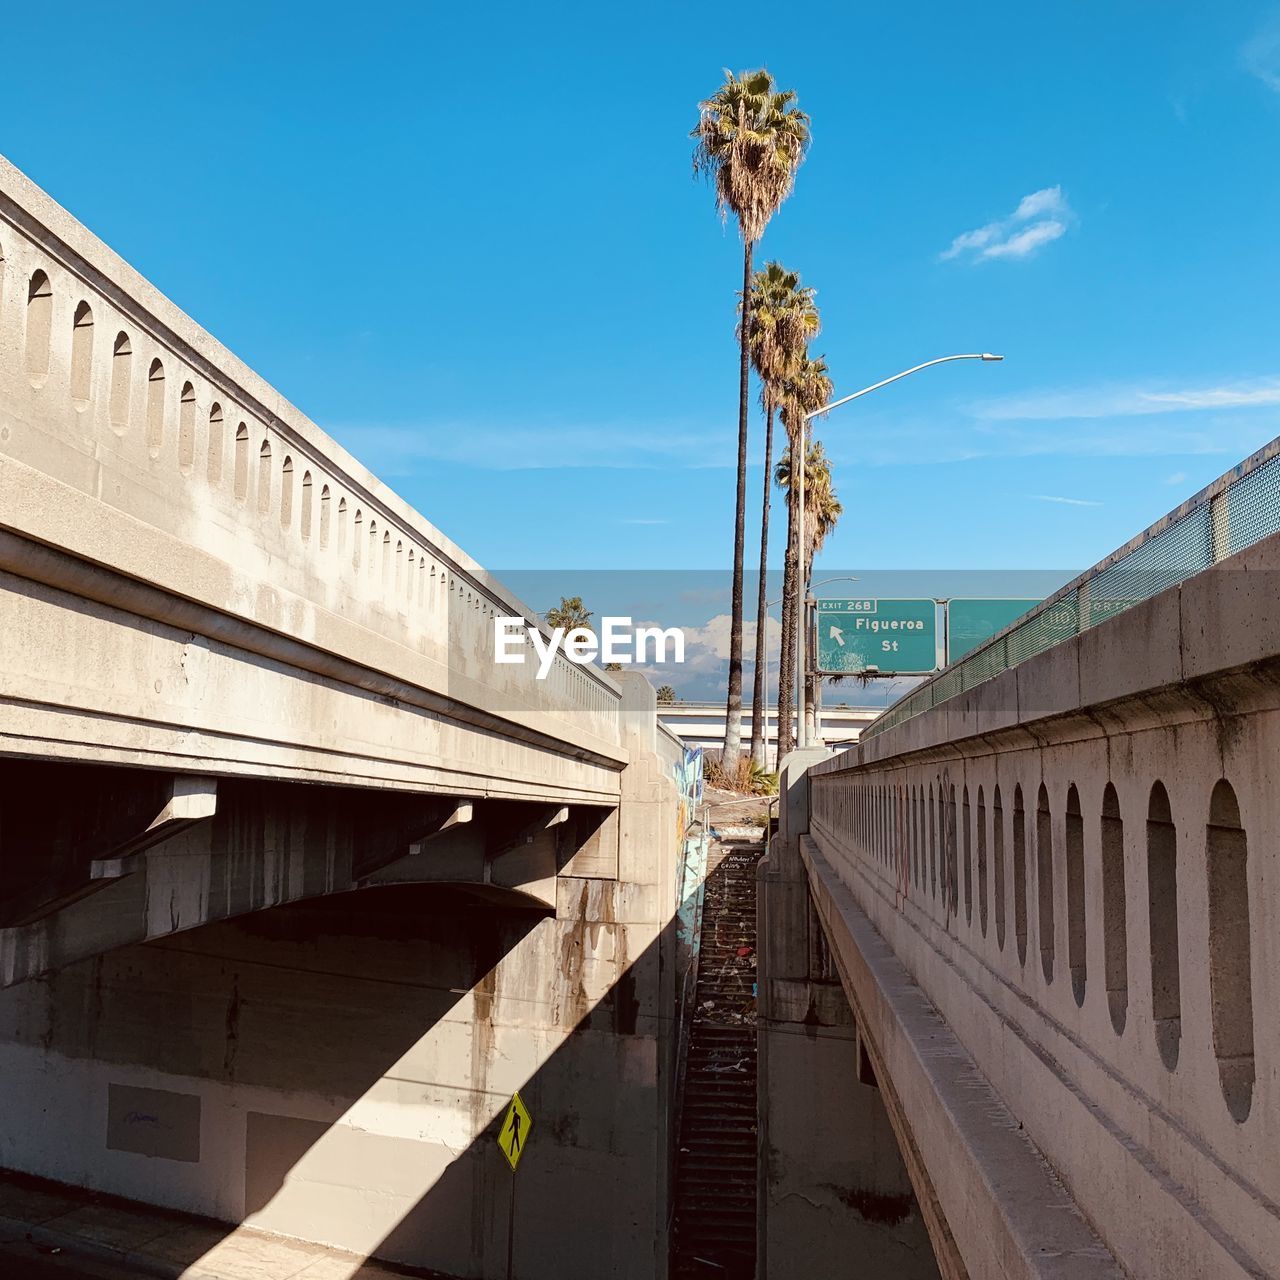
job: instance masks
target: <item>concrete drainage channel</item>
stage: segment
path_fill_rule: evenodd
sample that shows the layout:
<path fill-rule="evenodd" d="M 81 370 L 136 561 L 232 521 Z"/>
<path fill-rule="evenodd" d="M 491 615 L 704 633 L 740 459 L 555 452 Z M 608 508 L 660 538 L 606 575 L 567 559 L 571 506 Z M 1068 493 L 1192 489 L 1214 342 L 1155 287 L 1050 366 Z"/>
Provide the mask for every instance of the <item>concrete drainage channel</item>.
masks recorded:
<path fill-rule="evenodd" d="M 699 967 L 685 1072 L 676 1176 L 671 1280 L 754 1280 L 756 1259 L 757 1180 L 756 953 L 756 865 L 764 849 L 758 835 L 749 840 L 745 833 L 712 846 L 704 899 Z"/>

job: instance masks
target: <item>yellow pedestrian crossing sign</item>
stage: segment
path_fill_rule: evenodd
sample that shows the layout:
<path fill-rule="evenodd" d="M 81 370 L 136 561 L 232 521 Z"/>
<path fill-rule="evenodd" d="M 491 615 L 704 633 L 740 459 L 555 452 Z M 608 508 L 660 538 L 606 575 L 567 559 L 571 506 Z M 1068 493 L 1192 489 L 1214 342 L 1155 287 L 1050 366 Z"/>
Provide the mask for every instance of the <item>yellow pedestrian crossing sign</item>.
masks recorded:
<path fill-rule="evenodd" d="M 498 1143 L 514 1173 L 524 1152 L 532 1125 L 531 1117 L 517 1090 L 513 1095 L 504 1117 L 497 1136 Z"/>

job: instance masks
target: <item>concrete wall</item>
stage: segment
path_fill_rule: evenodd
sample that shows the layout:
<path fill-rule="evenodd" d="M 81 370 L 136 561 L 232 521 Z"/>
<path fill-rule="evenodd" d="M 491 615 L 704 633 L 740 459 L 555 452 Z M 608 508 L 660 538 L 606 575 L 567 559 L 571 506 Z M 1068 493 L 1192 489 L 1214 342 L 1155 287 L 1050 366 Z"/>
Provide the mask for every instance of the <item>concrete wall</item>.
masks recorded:
<path fill-rule="evenodd" d="M 496 666 L 492 659 L 495 615 L 534 616 L 522 603 L 12 167 L 0 159 L 0 605 L 7 623 L 0 645 L 0 752 L 203 771 L 487 794 L 617 797 L 619 689 L 605 674 L 559 659 L 544 682 L 530 666 Z"/>
<path fill-rule="evenodd" d="M 1280 814 L 1271 763 L 1280 751 L 1280 614 L 1275 605 L 1280 540 L 1274 537 L 810 771 L 813 814 L 803 849 L 824 922 L 841 955 L 855 1009 L 865 1008 L 900 1099 L 899 1135 L 917 1146 L 959 1261 L 979 1274 L 1043 1270 L 1046 1232 L 1060 1232 L 1058 1253 L 1080 1274 L 1108 1274 L 1116 1263 L 1131 1275 L 1274 1275 L 1280 1252 L 1280 1025 L 1272 1014 L 1280 997 L 1274 887 Z M 1071 1204 L 1081 1217 L 1074 1228 L 1060 1211 Z"/>
<path fill-rule="evenodd" d="M 827 756 L 814 748 L 789 755 L 782 772 L 779 832 L 759 869 L 758 906 L 760 1184 L 758 1217 L 760 1274 L 772 1280 L 806 1280 L 814 1276 L 891 1275 L 906 1280 L 938 1275 L 929 1240 L 905 1165 L 811 898 L 798 840 L 808 827 L 808 765 Z"/>
<path fill-rule="evenodd" d="M 505 1277 L 513 1183 L 515 1275 L 529 1280 L 574 1275 L 644 1279 L 665 1275 L 677 851 L 674 790 L 665 763 L 645 750 L 655 744 L 652 691 L 637 677 L 628 680 L 625 746 L 634 761 L 623 774 L 615 879 L 561 873 L 552 911 L 495 900 L 483 884 L 470 889 L 404 882 L 311 899 L 108 951 L 0 993 L 0 1165 L 221 1219 L 254 1226 L 466 1277 Z M 528 1152 L 513 1180 L 494 1139 L 501 1113 L 517 1087 L 534 1117 Z M 311 833 L 295 831 L 303 858 Z"/>

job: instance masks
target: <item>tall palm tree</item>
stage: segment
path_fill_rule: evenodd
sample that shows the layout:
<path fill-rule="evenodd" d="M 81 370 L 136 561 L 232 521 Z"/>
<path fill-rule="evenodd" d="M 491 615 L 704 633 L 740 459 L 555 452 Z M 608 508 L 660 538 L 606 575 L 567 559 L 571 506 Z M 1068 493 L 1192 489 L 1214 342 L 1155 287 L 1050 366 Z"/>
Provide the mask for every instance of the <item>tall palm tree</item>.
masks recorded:
<path fill-rule="evenodd" d="M 789 440 L 789 450 L 779 462 L 776 473 L 777 482 L 788 494 L 788 540 L 784 566 L 782 648 L 779 687 L 779 708 L 793 706 L 796 657 L 794 647 L 796 610 L 803 607 L 804 592 L 801 583 L 801 559 L 798 546 L 798 497 L 790 482 L 801 439 L 807 439 L 807 426 L 804 415 L 820 409 L 831 400 L 833 385 L 824 359 L 804 356 L 792 376 L 784 380 L 779 390 L 779 409 Z M 794 746 L 790 710 L 779 716 L 779 759 Z M 806 520 L 808 524 L 810 503 L 806 501 Z M 806 565 L 811 559 L 811 554 L 806 556 Z"/>
<path fill-rule="evenodd" d="M 807 457 L 805 484 L 806 542 L 805 565 L 803 575 L 803 599 L 808 597 L 812 580 L 814 558 L 843 513 L 843 507 L 836 494 L 832 480 L 830 464 L 820 441 L 813 441 Z M 804 706 L 808 742 L 817 742 L 817 713 L 819 677 L 815 674 L 807 674 Z M 816 660 L 805 663 L 806 671 L 816 667 Z"/>
<path fill-rule="evenodd" d="M 767 648 L 767 574 L 774 417 L 787 379 L 795 373 L 806 353 L 808 342 L 820 332 L 820 316 L 814 301 L 816 290 L 801 285 L 799 275 L 772 261 L 753 274 L 749 318 L 745 324 L 751 362 L 761 383 L 761 399 L 766 417 L 766 427 L 752 716 L 751 756 L 762 768 L 766 766 L 767 717 L 766 684 Z"/>
<path fill-rule="evenodd" d="M 832 478 L 830 464 L 821 441 L 811 440 L 808 447 L 805 474 L 805 550 L 797 595 L 793 610 L 803 606 L 800 602 L 808 598 L 815 556 L 843 513 L 843 507 L 836 494 Z M 806 674 L 804 712 L 810 740 L 814 739 L 816 728 L 814 720 L 817 697 L 818 677 L 810 672 L 812 655 L 807 652 L 804 667 Z M 778 484 L 791 494 L 791 454 L 779 462 L 777 473 Z M 806 632 L 806 647 L 809 642 Z M 794 624 L 794 610 L 791 615 Z"/>
<path fill-rule="evenodd" d="M 581 596 L 569 597 L 562 596 L 558 605 L 546 611 L 545 619 L 551 628 L 562 627 L 566 632 L 579 627 L 589 627 L 593 613 L 586 609 Z"/>
<path fill-rule="evenodd" d="M 693 171 L 714 181 L 717 205 L 723 216 L 731 211 L 737 221 L 744 245 L 740 360 L 737 477 L 729 669 L 723 761 L 731 768 L 741 752 L 743 585 L 749 385 L 748 329 L 750 314 L 753 247 L 790 191 L 810 140 L 808 116 L 796 107 L 794 91 L 778 91 L 771 75 L 763 69 L 735 75 L 726 69 L 724 82 L 712 96 L 699 104 L 699 122 L 689 135 L 695 140 Z"/>

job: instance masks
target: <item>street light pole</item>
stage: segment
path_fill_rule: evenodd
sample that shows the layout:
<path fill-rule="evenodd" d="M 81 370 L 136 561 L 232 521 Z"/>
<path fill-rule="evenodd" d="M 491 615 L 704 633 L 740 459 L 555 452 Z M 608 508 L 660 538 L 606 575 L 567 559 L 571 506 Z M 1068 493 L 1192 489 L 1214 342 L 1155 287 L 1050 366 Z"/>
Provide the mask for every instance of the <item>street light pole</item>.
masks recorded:
<path fill-rule="evenodd" d="M 797 746 L 809 746 L 805 725 L 805 680 L 806 676 L 805 643 L 808 622 L 805 601 L 807 587 L 805 581 L 805 474 L 807 458 L 807 441 L 809 421 L 847 403 L 934 365 L 961 360 L 977 360 L 985 362 L 1003 361 L 1003 355 L 988 353 L 968 353 L 945 356 L 924 362 L 829 403 L 821 408 L 803 415 L 799 442 L 798 493 L 798 580 L 795 628 L 796 660 Z"/>
<path fill-rule="evenodd" d="M 775 708 L 775 734 L 774 757 L 775 769 L 781 764 L 777 754 L 783 713 L 780 698 L 780 687 L 782 671 L 781 652 L 778 676 L 777 698 Z M 770 702 L 768 692 L 767 656 L 765 660 L 764 729 L 766 764 L 768 753 L 767 733 Z M 859 582 L 859 578 L 855 576 L 842 575 L 828 578 L 810 585 L 813 589 L 836 582 Z M 780 597 L 766 603 L 766 613 L 777 605 L 783 603 L 784 598 Z M 766 655 L 768 630 L 766 623 Z M 800 734 L 797 727 L 797 739 Z M 759 654 L 757 660 L 761 660 Z"/>

